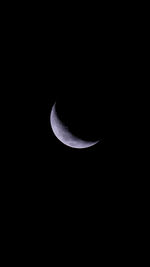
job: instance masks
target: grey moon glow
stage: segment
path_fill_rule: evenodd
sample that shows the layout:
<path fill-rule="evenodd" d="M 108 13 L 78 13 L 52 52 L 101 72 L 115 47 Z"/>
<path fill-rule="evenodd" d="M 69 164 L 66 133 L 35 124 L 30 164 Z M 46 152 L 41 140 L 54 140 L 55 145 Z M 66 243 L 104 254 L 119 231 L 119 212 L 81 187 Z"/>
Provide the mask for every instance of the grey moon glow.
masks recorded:
<path fill-rule="evenodd" d="M 98 143 L 99 141 L 94 142 L 86 141 L 83 140 L 75 136 L 69 131 L 68 126 L 67 128 L 59 118 L 56 112 L 56 107 L 55 109 L 56 104 L 57 103 L 55 103 L 52 108 L 50 116 L 50 121 L 51 127 L 55 136 L 64 144 L 70 147 L 79 149 L 86 148 L 90 147 Z"/>

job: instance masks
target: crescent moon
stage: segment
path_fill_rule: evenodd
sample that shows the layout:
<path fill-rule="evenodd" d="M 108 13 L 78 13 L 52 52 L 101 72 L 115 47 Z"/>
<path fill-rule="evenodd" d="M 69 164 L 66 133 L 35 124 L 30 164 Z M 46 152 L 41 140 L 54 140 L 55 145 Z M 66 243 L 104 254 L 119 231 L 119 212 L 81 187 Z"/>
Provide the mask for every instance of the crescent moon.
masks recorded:
<path fill-rule="evenodd" d="M 55 109 L 56 104 L 57 103 L 55 103 L 52 108 L 50 116 L 50 121 L 51 127 L 55 136 L 64 144 L 70 147 L 80 149 L 87 148 L 92 146 L 98 143 L 100 141 L 92 142 L 83 140 L 75 136 L 69 131 L 68 126 L 67 128 L 59 118 L 56 112 L 56 107 Z"/>

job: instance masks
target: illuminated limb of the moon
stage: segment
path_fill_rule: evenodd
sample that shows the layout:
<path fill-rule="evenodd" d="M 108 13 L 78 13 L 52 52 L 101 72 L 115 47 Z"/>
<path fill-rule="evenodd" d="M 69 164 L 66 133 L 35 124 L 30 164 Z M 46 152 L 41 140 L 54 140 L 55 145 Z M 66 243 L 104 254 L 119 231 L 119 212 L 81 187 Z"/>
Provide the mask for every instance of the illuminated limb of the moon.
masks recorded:
<path fill-rule="evenodd" d="M 81 149 L 83 148 L 87 148 L 92 146 L 98 143 L 99 141 L 94 142 L 86 141 L 83 140 L 75 136 L 69 131 L 68 126 L 67 128 L 59 118 L 57 114 L 55 106 L 56 104 L 56 102 L 52 108 L 52 110 L 50 116 L 50 121 L 53 132 L 58 139 L 64 144 L 70 147 L 75 148 Z"/>

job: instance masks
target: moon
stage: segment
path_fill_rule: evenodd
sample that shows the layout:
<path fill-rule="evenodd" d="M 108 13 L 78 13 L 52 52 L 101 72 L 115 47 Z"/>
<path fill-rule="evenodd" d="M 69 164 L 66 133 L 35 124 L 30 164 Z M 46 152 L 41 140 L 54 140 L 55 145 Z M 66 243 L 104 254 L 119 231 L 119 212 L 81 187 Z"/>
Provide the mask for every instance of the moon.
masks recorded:
<path fill-rule="evenodd" d="M 80 149 L 87 148 L 92 146 L 98 143 L 99 141 L 94 142 L 88 141 L 83 140 L 77 137 L 70 132 L 67 126 L 64 125 L 64 124 L 59 118 L 56 111 L 56 103 L 55 103 L 52 108 L 50 116 L 50 121 L 51 127 L 55 136 L 57 137 L 59 141 L 60 141 L 64 144 L 70 147 Z"/>

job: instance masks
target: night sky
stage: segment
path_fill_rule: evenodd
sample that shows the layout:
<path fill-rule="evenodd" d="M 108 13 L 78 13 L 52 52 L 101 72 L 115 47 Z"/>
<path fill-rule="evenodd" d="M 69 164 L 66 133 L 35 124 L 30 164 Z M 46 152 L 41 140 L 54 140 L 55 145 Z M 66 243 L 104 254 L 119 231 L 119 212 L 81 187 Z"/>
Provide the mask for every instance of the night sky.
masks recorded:
<path fill-rule="evenodd" d="M 127 50 L 124 46 L 124 34 L 121 26 L 116 30 L 121 21 L 116 19 L 116 25 L 109 19 L 108 10 L 97 9 L 98 15 L 91 17 L 91 12 L 86 13 L 84 8 L 83 13 L 87 16 L 86 20 L 81 13 L 81 22 L 78 18 L 77 12 L 72 20 L 72 11 L 68 12 L 69 18 L 60 10 L 58 14 L 58 7 L 53 17 L 50 13 L 54 13 L 52 9 L 47 9 L 48 14 L 46 17 L 44 8 L 43 17 L 37 12 L 38 19 L 33 19 L 33 23 L 27 22 L 26 13 L 23 25 L 18 18 L 14 27 L 10 21 L 9 29 L 11 33 L 6 54 L 11 64 L 6 63 L 10 69 L 11 75 L 6 78 L 10 83 L 8 97 L 14 109 L 8 114 L 9 138 L 13 144 L 13 148 L 10 153 L 6 153 L 12 163 L 12 167 L 6 165 L 11 172 L 15 170 L 14 174 L 9 175 L 9 186 L 13 196 L 10 202 L 15 198 L 17 204 L 12 207 L 19 206 L 18 215 L 22 212 L 22 220 L 24 221 L 24 209 L 29 215 L 29 220 L 26 224 L 30 225 L 30 216 L 37 215 L 33 229 L 38 222 L 42 222 L 36 232 L 37 239 L 39 229 L 46 229 L 45 238 L 51 242 L 51 232 L 54 236 L 55 243 L 60 243 L 56 236 L 64 235 L 61 241 L 63 248 L 66 232 L 79 235 L 78 244 L 83 231 L 85 235 L 85 242 L 88 238 L 89 228 L 92 235 L 96 237 L 96 242 L 100 240 L 103 233 L 106 242 L 105 235 L 113 224 L 114 215 L 119 217 L 122 210 L 123 202 L 126 204 L 131 186 L 134 182 L 127 171 L 126 165 L 131 164 L 128 159 L 132 156 L 130 149 L 125 153 L 127 143 L 130 136 L 131 129 L 127 124 L 126 114 L 129 113 L 127 101 L 130 97 L 131 84 L 127 78 L 130 64 L 130 57 L 128 56 L 126 65 Z M 83 149 L 77 149 L 66 146 L 58 140 L 51 129 L 50 120 L 51 109 L 56 101 L 59 116 L 70 128 L 75 135 L 87 141 L 100 141 L 96 145 Z M 15 94 L 18 105 L 14 105 L 13 98 Z M 77 232 L 80 227 L 81 235 Z M 122 32 L 122 39 L 119 37 Z M 111 15 L 115 17 L 113 11 Z M 120 219 L 116 222 L 120 224 Z M 10 125 L 10 116 L 12 120 Z M 13 220 L 12 216 L 9 221 Z"/>

